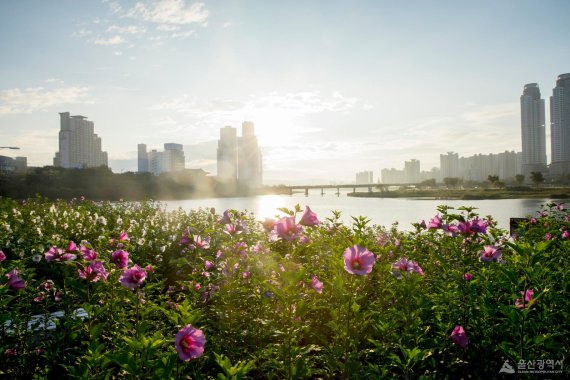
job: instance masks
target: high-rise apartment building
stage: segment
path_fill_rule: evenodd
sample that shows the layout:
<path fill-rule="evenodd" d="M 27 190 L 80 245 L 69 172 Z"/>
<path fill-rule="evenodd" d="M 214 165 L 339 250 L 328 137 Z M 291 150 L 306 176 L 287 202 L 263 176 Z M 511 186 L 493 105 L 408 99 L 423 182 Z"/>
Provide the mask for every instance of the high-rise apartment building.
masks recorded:
<path fill-rule="evenodd" d="M 242 135 L 238 138 L 236 129 L 230 126 L 225 127 L 220 129 L 220 139 L 218 140 L 217 159 L 217 175 L 218 181 L 228 184 L 232 184 L 239 183 L 242 188 L 256 189 L 262 186 L 262 155 L 254 131 L 254 124 L 248 121 L 242 122 Z"/>
<path fill-rule="evenodd" d="M 242 136 L 238 138 L 238 182 L 243 186 L 252 189 L 261 187 L 262 183 L 262 158 L 261 151 L 258 145 L 257 138 L 254 133 L 254 123 L 248 121 L 242 122 Z"/>
<path fill-rule="evenodd" d="M 359 185 L 368 184 L 372 184 L 373 182 L 373 172 L 371 171 L 362 171 L 364 172 L 360 172 L 356 173 L 356 184 Z"/>
<path fill-rule="evenodd" d="M 545 129 L 545 103 L 541 96 L 538 84 L 534 83 L 529 83 L 524 86 L 523 93 L 520 98 L 521 110 L 522 158 L 523 156 L 522 171 L 526 178 L 530 178 L 530 173 L 535 171 L 542 172 L 546 172 L 547 167 Z"/>
<path fill-rule="evenodd" d="M 414 184 L 419 183 L 420 181 L 420 161 L 415 159 L 413 159 L 409 161 L 405 161 L 404 171 L 405 175 L 405 183 Z"/>
<path fill-rule="evenodd" d="M 550 98 L 551 136 L 551 152 L 552 156 L 550 168 L 550 174 L 554 177 L 564 176 L 570 173 L 570 73 L 562 74 L 557 77 L 556 86 L 553 90 L 553 94 Z"/>
<path fill-rule="evenodd" d="M 449 152 L 445 155 L 440 153 L 440 171 L 441 181 L 445 178 L 459 178 L 459 158 L 457 153 Z"/>
<path fill-rule="evenodd" d="M 55 155 L 53 162 L 55 166 L 67 168 L 80 168 L 104 166 L 108 166 L 108 160 L 107 153 L 102 151 L 101 144 L 101 138 L 94 133 L 94 123 L 83 116 L 70 116 L 70 112 L 62 112 L 60 116 L 59 150 Z"/>
<path fill-rule="evenodd" d="M 217 175 L 218 181 L 226 183 L 233 183 L 237 182 L 238 170 L 238 163 L 237 134 L 236 129 L 229 126 L 220 129 L 220 139 L 218 140 L 217 157 Z"/>
<path fill-rule="evenodd" d="M 185 169 L 185 156 L 182 144 L 170 143 L 165 143 L 163 153 L 156 150 L 147 151 L 147 147 L 146 144 L 138 144 L 138 172 L 140 173 L 149 172 L 158 175 L 162 173 L 178 172 Z"/>
<path fill-rule="evenodd" d="M 149 159 L 147 151 L 147 145 L 145 144 L 138 144 L 138 172 L 141 173 L 149 172 Z"/>

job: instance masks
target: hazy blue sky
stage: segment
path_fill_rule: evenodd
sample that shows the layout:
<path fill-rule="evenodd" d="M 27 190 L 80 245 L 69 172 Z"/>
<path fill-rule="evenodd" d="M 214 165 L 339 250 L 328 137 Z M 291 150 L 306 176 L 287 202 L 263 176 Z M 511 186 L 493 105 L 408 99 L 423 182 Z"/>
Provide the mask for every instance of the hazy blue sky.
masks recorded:
<path fill-rule="evenodd" d="M 418 158 L 424 171 L 439 165 L 439 154 L 453 150 L 461 156 L 521 149 L 519 100 L 524 84 L 537 81 L 547 104 L 547 129 L 549 133 L 548 100 L 558 74 L 570 72 L 570 1 L 524 0 L 460 1 L 215 1 L 195 2 L 188 0 L 103 1 L 93 0 L 1 0 L 0 11 L 0 145 L 17 145 L 21 151 L 1 150 L 0 154 L 27 156 L 29 165 L 49 165 L 58 149 L 59 112 L 85 115 L 94 122 L 113 171 L 136 170 L 137 142 L 160 149 L 165 142 L 184 143 L 188 168 L 203 168 L 215 175 L 215 148 L 221 126 L 241 127 L 243 120 L 253 120 L 264 156 L 266 182 L 319 181 L 353 181 L 356 171 L 373 170 L 376 179 L 382 168 L 403 168 L 403 160 Z"/>

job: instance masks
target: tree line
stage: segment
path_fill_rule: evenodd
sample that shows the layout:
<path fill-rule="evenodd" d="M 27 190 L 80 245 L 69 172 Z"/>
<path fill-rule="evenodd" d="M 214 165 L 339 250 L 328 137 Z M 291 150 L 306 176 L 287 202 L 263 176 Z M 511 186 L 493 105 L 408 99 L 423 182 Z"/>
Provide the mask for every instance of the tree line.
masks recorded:
<path fill-rule="evenodd" d="M 78 169 L 67 169 L 59 167 L 48 166 L 37 168 L 33 168 L 24 173 L 0 173 L 0 196 L 18 199 L 23 199 L 38 195 L 51 199 L 70 199 L 83 197 L 94 200 L 110 200 L 185 199 L 210 196 L 226 196 L 243 194 L 247 190 L 236 186 L 221 185 L 212 177 L 204 175 L 190 175 L 184 172 L 176 173 L 164 173 L 157 176 L 150 173 L 139 173 L 129 172 L 118 174 L 105 167 Z"/>

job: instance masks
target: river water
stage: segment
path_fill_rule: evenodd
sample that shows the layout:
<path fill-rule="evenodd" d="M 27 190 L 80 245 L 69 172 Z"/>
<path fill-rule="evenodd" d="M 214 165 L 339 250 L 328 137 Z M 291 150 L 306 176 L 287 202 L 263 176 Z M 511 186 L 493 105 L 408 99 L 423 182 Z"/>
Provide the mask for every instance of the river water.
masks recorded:
<path fill-rule="evenodd" d="M 339 195 L 328 193 L 321 195 L 319 190 L 318 194 L 270 195 L 247 197 L 223 198 L 214 198 L 166 201 L 166 209 L 171 210 L 181 208 L 187 211 L 192 209 L 205 208 L 209 209 L 213 207 L 219 214 L 228 209 L 233 209 L 252 212 L 258 220 L 284 215 L 276 209 L 285 207 L 293 208 L 295 204 L 301 205 L 303 209 L 306 204 L 317 214 L 320 220 L 333 216 L 331 210 L 340 211 L 342 222 L 351 223 L 351 216 L 364 216 L 370 219 L 372 223 L 388 227 L 397 221 L 399 230 L 412 230 L 411 224 L 423 220 L 427 221 L 437 213 L 436 207 L 443 204 L 456 208 L 462 206 L 476 207 L 480 216 L 492 215 L 500 227 L 508 230 L 510 217 L 525 217 L 531 215 L 535 215 L 542 205 L 555 200 L 543 199 L 472 200 L 443 200 L 404 198 L 366 198 L 350 197 L 343 193 Z"/>

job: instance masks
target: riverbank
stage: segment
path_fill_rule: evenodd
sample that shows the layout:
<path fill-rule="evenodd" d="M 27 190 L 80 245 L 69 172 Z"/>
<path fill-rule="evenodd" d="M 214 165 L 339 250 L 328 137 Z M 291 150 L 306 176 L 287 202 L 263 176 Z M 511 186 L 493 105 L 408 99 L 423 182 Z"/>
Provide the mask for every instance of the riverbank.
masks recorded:
<path fill-rule="evenodd" d="M 351 197 L 374 198 L 412 198 L 431 199 L 454 200 L 473 200 L 496 199 L 539 199 L 543 198 L 560 199 L 566 199 L 570 198 L 570 188 L 525 188 L 521 189 L 444 189 L 422 190 L 407 190 L 387 191 L 381 192 L 377 191 L 369 192 L 354 192 L 346 194 Z"/>

